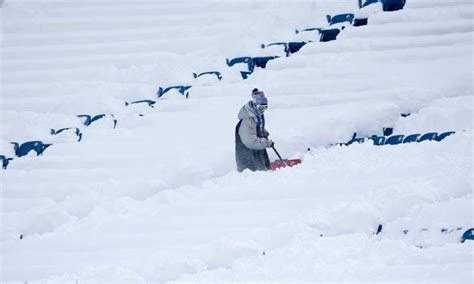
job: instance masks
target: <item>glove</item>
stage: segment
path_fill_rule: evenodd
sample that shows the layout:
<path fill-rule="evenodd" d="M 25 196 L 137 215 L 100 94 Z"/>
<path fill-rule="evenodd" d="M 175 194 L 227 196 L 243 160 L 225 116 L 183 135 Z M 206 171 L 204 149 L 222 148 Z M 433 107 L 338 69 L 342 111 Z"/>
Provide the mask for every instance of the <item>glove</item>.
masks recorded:
<path fill-rule="evenodd" d="M 269 148 L 273 147 L 275 143 L 271 140 L 269 139 L 270 144 L 269 144 L 268 148 Z"/>

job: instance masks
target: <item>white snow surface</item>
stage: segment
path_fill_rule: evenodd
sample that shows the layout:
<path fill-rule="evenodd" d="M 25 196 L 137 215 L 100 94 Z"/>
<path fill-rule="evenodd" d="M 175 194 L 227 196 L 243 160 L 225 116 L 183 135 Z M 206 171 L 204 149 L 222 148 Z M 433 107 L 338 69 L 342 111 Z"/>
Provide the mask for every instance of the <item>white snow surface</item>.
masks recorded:
<path fill-rule="evenodd" d="M 52 0 L 8 0 L 1 2 L 1 47 L 0 154 L 13 157 L 12 141 L 40 140 L 52 144 L 40 157 L 32 154 L 12 160 L 7 170 L 1 170 L 1 283 L 48 283 L 299 282 L 436 282 L 473 283 L 473 241 L 459 242 L 462 233 L 473 226 L 473 55 L 474 9 L 472 0 L 408 0 L 404 10 L 384 13 L 377 7 L 358 12 L 357 0 L 280 1 Z M 236 172 L 234 154 L 234 129 L 239 108 L 248 101 L 254 86 L 264 91 L 268 97 L 267 128 L 279 152 L 288 158 L 302 158 L 302 165 L 271 172 Z M 342 147 L 331 145 L 349 140 L 355 131 L 362 137 L 382 134 L 382 127 L 393 127 L 396 134 L 457 131 L 442 141 L 375 147 L 370 142 Z M 334 42 L 320 43 L 316 32 L 294 33 L 295 29 L 327 26 L 326 14 L 350 13 L 368 15 L 368 26 L 345 28 Z M 275 55 L 283 56 L 268 63 L 266 70 L 258 69 L 245 81 L 239 75 L 244 66 L 226 67 L 225 57 Z M 260 49 L 262 42 L 314 40 L 295 54 L 285 59 L 282 48 Z M 173 90 L 157 101 L 158 86 L 192 85 L 188 100 Z M 76 114 L 112 114 L 119 122 L 114 130 L 111 115 L 86 128 Z M 80 143 L 70 131 L 53 137 L 50 128 L 79 127 L 84 135 Z M 222 82 L 213 77 L 192 78 L 192 72 L 222 71 Z M 125 107 L 126 100 L 157 99 L 154 109 L 142 104 Z M 375 235 L 379 223 L 383 226 L 382 233 Z M 272 161 L 277 157 L 269 150 Z"/>

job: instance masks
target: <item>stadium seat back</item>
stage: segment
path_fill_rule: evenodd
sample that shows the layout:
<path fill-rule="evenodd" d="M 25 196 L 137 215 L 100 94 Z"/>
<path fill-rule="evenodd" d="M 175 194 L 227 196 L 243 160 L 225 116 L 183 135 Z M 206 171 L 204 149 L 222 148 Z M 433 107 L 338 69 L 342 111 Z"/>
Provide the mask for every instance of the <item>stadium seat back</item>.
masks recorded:
<path fill-rule="evenodd" d="M 394 135 L 387 138 L 384 145 L 396 145 L 402 143 L 404 136 L 402 135 Z"/>

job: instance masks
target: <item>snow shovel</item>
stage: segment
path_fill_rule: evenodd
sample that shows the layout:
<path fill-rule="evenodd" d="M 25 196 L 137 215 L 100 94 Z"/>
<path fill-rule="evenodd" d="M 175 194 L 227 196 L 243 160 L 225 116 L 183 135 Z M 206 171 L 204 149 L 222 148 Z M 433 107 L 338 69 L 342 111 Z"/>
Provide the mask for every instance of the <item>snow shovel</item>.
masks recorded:
<path fill-rule="evenodd" d="M 279 159 L 271 163 L 271 169 L 274 170 L 281 168 L 288 167 L 286 166 L 291 167 L 295 165 L 300 164 L 302 163 L 301 159 L 292 159 L 290 160 L 286 159 L 282 159 L 280 155 L 273 145 L 272 148 L 275 152 Z"/>

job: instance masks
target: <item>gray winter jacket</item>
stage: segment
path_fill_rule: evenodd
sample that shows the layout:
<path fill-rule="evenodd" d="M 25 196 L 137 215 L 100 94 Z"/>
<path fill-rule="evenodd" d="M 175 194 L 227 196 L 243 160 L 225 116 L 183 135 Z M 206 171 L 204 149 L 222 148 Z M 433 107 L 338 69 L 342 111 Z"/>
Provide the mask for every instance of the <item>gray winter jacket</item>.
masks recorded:
<path fill-rule="evenodd" d="M 238 132 L 241 139 L 244 145 L 248 148 L 254 150 L 260 150 L 271 147 L 272 141 L 267 138 L 261 138 L 257 137 L 257 115 L 255 111 L 250 102 L 241 108 L 238 115 L 238 120 L 243 120 Z M 264 136 L 268 138 L 269 134 L 265 128 L 264 132 Z"/>

